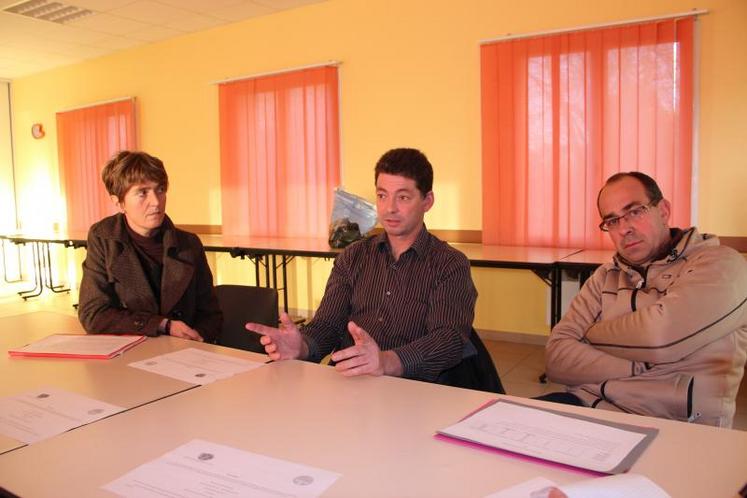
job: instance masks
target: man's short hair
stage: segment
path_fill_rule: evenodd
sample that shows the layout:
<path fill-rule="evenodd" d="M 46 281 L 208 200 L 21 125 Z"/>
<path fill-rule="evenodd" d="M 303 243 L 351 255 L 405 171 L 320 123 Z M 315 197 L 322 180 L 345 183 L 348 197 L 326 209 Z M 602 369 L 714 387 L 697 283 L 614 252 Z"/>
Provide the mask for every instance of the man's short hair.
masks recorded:
<path fill-rule="evenodd" d="M 433 169 L 425 154 L 416 149 L 410 148 L 396 148 L 388 151 L 380 158 L 375 167 L 375 182 L 381 173 L 402 176 L 414 180 L 418 189 L 424 198 L 432 190 L 433 178 Z"/>
<path fill-rule="evenodd" d="M 633 178 L 639 181 L 643 186 L 650 203 L 655 205 L 663 199 L 663 194 L 655 180 L 647 174 L 636 171 L 629 172 L 620 172 L 609 177 L 599 192 L 597 198 L 597 205 L 599 210 L 599 199 L 604 188 L 613 183 L 615 183 L 627 177 Z"/>
<path fill-rule="evenodd" d="M 133 185 L 151 181 L 161 185 L 166 191 L 168 187 L 168 176 L 161 160 L 142 151 L 130 151 L 124 150 L 119 152 L 111 159 L 107 163 L 101 173 L 102 180 L 109 194 L 117 197 L 121 203 L 128 191 Z"/>

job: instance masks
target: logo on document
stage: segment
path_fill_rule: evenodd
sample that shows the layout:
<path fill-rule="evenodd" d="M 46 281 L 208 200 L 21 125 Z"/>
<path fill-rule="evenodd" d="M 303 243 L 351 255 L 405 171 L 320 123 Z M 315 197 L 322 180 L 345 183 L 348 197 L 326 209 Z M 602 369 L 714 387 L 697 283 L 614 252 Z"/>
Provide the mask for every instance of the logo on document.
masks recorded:
<path fill-rule="evenodd" d="M 302 475 L 298 476 L 293 479 L 293 483 L 300 486 L 307 486 L 313 483 L 314 480 L 313 477 L 306 475 Z"/>

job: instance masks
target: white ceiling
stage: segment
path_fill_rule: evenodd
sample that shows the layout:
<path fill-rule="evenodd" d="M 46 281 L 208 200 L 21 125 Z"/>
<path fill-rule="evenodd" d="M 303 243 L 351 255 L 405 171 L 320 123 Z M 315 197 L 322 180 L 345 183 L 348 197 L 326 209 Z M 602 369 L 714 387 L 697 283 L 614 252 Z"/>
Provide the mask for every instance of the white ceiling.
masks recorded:
<path fill-rule="evenodd" d="M 2 10 L 24 2 L 17 0 L 0 0 L 0 79 L 13 79 L 60 66 L 72 64 L 118 51 L 210 28 L 305 5 L 319 2 L 324 0 L 39 0 L 48 3 L 57 2 L 93 11 L 93 13 L 62 24 L 27 17 Z"/>

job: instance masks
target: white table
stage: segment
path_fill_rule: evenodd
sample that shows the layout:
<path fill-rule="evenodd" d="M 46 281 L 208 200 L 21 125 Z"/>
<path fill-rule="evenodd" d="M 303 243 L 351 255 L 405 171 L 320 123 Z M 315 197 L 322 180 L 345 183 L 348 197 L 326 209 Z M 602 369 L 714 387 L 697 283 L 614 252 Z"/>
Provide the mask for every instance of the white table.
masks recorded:
<path fill-rule="evenodd" d="M 108 360 L 96 360 L 57 358 L 9 357 L 7 349 L 21 346 L 55 333 L 84 333 L 76 317 L 48 312 L 37 312 L 0 318 L 0 396 L 9 396 L 43 386 L 52 386 L 129 409 L 196 387 L 195 385 L 127 366 L 129 363 L 190 347 L 236 356 L 259 362 L 266 362 L 268 357 L 259 354 L 165 336 L 150 338 L 119 356 Z M 21 447 L 23 443 L 0 434 L 0 453 Z"/>
<path fill-rule="evenodd" d="M 113 496 L 99 487 L 191 440 L 197 438 L 341 473 L 341 477 L 325 494 L 332 497 L 479 497 L 540 475 L 562 484 L 590 477 L 586 474 L 497 452 L 470 447 L 434 438 L 434 431 L 451 424 L 495 396 L 485 393 L 387 377 L 343 378 L 330 367 L 293 361 L 276 363 L 153 403 L 56 437 L 0 456 L 0 480 L 5 488 L 21 496 L 59 496 L 62 489 L 69 496 Z M 513 400 L 621 422 L 659 427 L 660 433 L 631 470 L 653 479 L 674 497 L 731 497 L 747 479 L 747 433 L 735 431 L 508 397 Z"/>

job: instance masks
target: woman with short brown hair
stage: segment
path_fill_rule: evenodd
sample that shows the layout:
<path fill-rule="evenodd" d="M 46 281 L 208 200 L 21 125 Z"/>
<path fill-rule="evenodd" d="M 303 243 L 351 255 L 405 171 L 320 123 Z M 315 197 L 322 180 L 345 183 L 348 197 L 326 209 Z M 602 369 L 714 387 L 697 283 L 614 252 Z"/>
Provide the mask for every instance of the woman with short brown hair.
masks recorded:
<path fill-rule="evenodd" d="M 91 227 L 88 235 L 87 256 L 83 264 L 83 277 L 80 289 L 78 316 L 88 333 L 129 333 L 153 336 L 161 334 L 201 341 L 213 341 L 221 329 L 222 317 L 213 288 L 212 277 L 201 242 L 196 235 L 177 229 L 165 212 L 168 176 L 161 160 L 144 152 L 121 151 L 107 163 L 102 172 L 102 179 L 119 213 L 105 218 Z"/>

